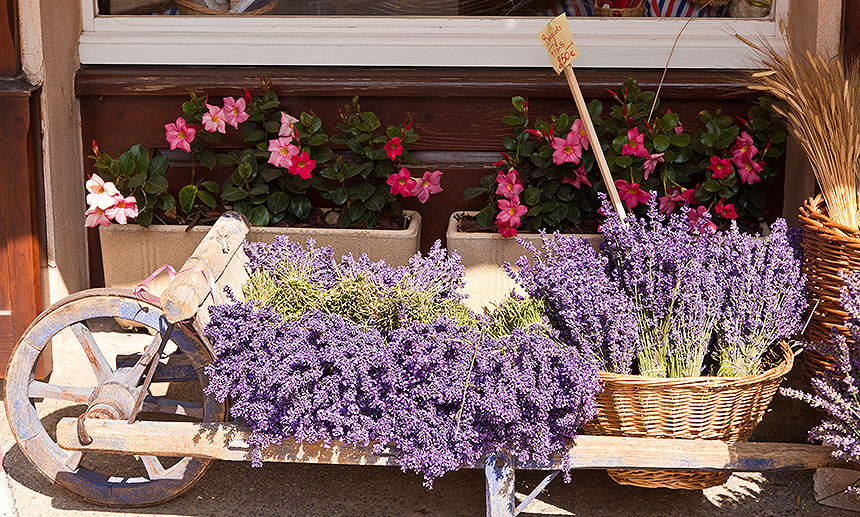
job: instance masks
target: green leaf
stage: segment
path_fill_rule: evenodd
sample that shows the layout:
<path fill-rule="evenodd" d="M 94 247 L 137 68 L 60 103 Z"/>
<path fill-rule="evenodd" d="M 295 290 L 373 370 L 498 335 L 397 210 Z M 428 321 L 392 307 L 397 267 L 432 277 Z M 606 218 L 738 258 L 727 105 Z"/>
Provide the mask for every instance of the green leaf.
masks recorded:
<path fill-rule="evenodd" d="M 149 194 L 157 195 L 162 193 L 166 191 L 169 185 L 167 180 L 164 176 L 160 175 L 156 175 L 151 177 L 144 185 L 144 191 Z"/>
<path fill-rule="evenodd" d="M 278 213 L 286 210 L 290 203 L 290 197 L 288 194 L 278 191 L 280 192 L 275 192 L 269 195 L 267 199 L 267 205 L 269 209 L 272 213 Z"/>
<path fill-rule="evenodd" d="M 166 173 L 168 166 L 168 161 L 166 156 L 162 155 L 156 155 L 151 161 L 149 172 L 150 175 L 155 176 L 162 176 Z"/>
<path fill-rule="evenodd" d="M 368 210 L 375 212 L 380 212 L 384 208 L 385 202 L 385 196 L 379 193 L 372 195 L 369 199 L 365 201 L 365 205 Z"/>
<path fill-rule="evenodd" d="M 363 216 L 366 212 L 366 208 L 364 204 L 357 201 L 350 204 L 347 210 L 349 215 L 352 220 L 357 220 Z"/>
<path fill-rule="evenodd" d="M 157 206 L 164 211 L 172 210 L 175 206 L 175 199 L 171 194 L 167 193 L 163 193 L 158 197 Z"/>
<path fill-rule="evenodd" d="M 186 185 L 179 192 L 178 196 L 180 208 L 184 213 L 188 214 L 191 210 L 198 194 L 198 190 L 196 186 L 192 185 Z"/>
<path fill-rule="evenodd" d="M 505 115 L 505 116 L 501 118 L 503 123 L 509 126 L 516 126 L 521 124 L 521 120 L 520 117 L 518 117 L 510 115 Z"/>
<path fill-rule="evenodd" d="M 523 193 L 523 198 L 526 204 L 530 206 L 536 205 L 540 201 L 541 190 L 533 185 L 528 186 Z"/>
<path fill-rule="evenodd" d="M 720 184 L 712 179 L 704 182 L 701 186 L 707 191 L 713 193 L 720 191 Z"/>
<path fill-rule="evenodd" d="M 293 196 L 290 201 L 290 210 L 299 220 L 303 220 L 309 215 L 311 208 L 311 201 L 307 197 L 301 196 Z"/>
<path fill-rule="evenodd" d="M 595 99 L 588 103 L 587 108 L 590 116 L 592 120 L 599 121 L 601 117 L 603 110 L 603 105 L 599 100 Z"/>
<path fill-rule="evenodd" d="M 615 158 L 615 164 L 619 167 L 624 168 L 629 167 L 632 163 L 632 158 L 628 155 L 622 155 Z"/>
<path fill-rule="evenodd" d="M 206 149 L 198 154 L 197 157 L 201 164 L 211 170 L 214 168 L 217 162 L 215 155 L 210 149 Z"/>
<path fill-rule="evenodd" d="M 663 152 L 669 147 L 670 143 L 670 137 L 666 135 L 656 135 L 653 140 L 654 150 L 658 153 Z"/>
<path fill-rule="evenodd" d="M 334 155 L 332 150 L 327 147 L 321 147 L 312 151 L 312 158 L 316 161 L 318 166 L 323 164 L 331 160 Z"/>
<path fill-rule="evenodd" d="M 347 189 L 343 187 L 339 187 L 332 192 L 332 196 L 331 200 L 337 205 L 341 205 L 345 204 L 348 199 L 348 193 Z"/>
<path fill-rule="evenodd" d="M 218 184 L 214 181 L 209 180 L 211 181 L 205 181 L 201 182 L 199 186 L 207 190 L 212 193 L 217 193 L 219 189 Z"/>
<path fill-rule="evenodd" d="M 524 112 L 525 110 L 525 101 L 523 97 L 519 96 L 514 96 L 512 99 L 512 104 L 516 110 L 520 112 Z"/>
<path fill-rule="evenodd" d="M 134 189 L 144 185 L 146 181 L 147 175 L 146 173 L 140 173 L 142 174 L 137 174 L 129 178 L 128 182 L 126 186 L 130 189 Z"/>
<path fill-rule="evenodd" d="M 369 183 L 362 183 L 355 187 L 354 191 L 355 195 L 362 201 L 366 201 L 375 193 L 375 189 L 373 185 Z"/>
<path fill-rule="evenodd" d="M 329 137 L 324 133 L 318 133 L 311 137 L 308 143 L 311 146 L 319 146 L 324 144 L 329 141 Z"/>
<path fill-rule="evenodd" d="M 249 222 L 254 226 L 267 226 L 271 219 L 270 213 L 266 207 L 262 205 L 252 208 L 249 218 Z"/>
<path fill-rule="evenodd" d="M 148 153 L 139 143 L 131 147 L 130 151 L 136 167 L 134 168 L 135 174 L 144 174 L 148 172 L 150 167 L 150 158 Z"/>
<path fill-rule="evenodd" d="M 245 190 L 241 189 L 228 185 L 224 187 L 221 196 L 221 198 L 226 201 L 239 201 L 247 198 L 248 194 Z"/>
<path fill-rule="evenodd" d="M 487 193 L 487 188 L 481 187 L 471 187 L 464 190 L 463 196 L 466 201 L 476 198 Z"/>
<path fill-rule="evenodd" d="M 486 228 L 490 226 L 496 214 L 496 209 L 492 206 L 487 206 L 476 215 L 476 221 L 481 227 Z"/>
<path fill-rule="evenodd" d="M 262 185 L 258 185 L 252 188 L 249 193 L 252 196 L 269 195 L 269 186 L 265 184 Z"/>
<path fill-rule="evenodd" d="M 213 196 L 207 192 L 198 189 L 197 196 L 204 204 L 210 208 L 214 208 L 217 203 Z"/>
<path fill-rule="evenodd" d="M 244 141 L 249 142 L 255 142 L 263 140 L 266 138 L 266 133 L 258 128 L 250 125 L 246 125 L 243 132 L 243 137 Z"/>
<path fill-rule="evenodd" d="M 220 163 L 226 165 L 234 165 L 238 164 L 238 156 L 234 153 L 220 153 L 216 155 L 216 160 Z"/>
<path fill-rule="evenodd" d="M 152 222 L 153 217 L 153 213 L 151 209 L 146 209 L 138 214 L 138 216 L 135 220 L 139 225 L 146 228 L 150 226 Z"/>

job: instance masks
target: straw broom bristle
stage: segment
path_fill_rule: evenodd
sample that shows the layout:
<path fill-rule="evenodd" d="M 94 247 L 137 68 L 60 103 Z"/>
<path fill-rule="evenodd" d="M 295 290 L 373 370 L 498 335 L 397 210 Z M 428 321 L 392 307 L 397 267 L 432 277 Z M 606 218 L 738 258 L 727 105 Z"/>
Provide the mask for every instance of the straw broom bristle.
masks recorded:
<path fill-rule="evenodd" d="M 772 45 L 765 41 L 754 43 L 738 36 L 740 40 L 758 52 L 766 71 L 752 75 L 758 84 L 750 85 L 751 89 L 767 91 L 776 98 L 784 101 L 788 109 L 784 110 L 774 106 L 777 112 L 785 116 L 791 133 L 801 145 L 811 164 L 815 176 L 826 202 L 829 216 L 838 223 L 854 228 L 860 227 L 860 199 L 858 195 L 858 159 L 860 155 L 860 71 L 856 62 L 846 67 L 840 58 L 828 59 L 808 51 L 797 58 L 789 51 L 784 55 L 776 51 Z"/>

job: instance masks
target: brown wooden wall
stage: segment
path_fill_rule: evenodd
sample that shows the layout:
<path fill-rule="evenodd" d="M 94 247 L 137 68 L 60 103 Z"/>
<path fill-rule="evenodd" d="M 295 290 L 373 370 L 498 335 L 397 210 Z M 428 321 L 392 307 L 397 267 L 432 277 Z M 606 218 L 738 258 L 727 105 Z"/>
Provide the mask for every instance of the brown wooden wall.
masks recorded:
<path fill-rule="evenodd" d="M 101 150 L 115 156 L 137 142 L 156 149 L 166 148 L 163 125 L 181 115 L 181 105 L 191 90 L 217 97 L 241 95 L 242 87 L 259 88 L 259 77 L 268 76 L 282 101 L 294 113 L 314 110 L 323 120 L 326 128 L 333 128 L 338 118 L 337 109 L 358 93 L 363 108 L 375 111 L 384 122 L 397 124 L 407 112 L 412 112 L 420 139 L 414 147 L 428 169 L 440 168 L 446 173 L 443 182 L 444 192 L 432 198 L 425 206 L 409 199 L 405 206 L 419 210 L 423 215 L 422 248 L 426 249 L 436 239 L 443 238 L 448 217 L 455 210 L 481 207 L 485 200 L 462 201 L 463 189 L 477 184 L 479 178 L 491 170 L 507 128 L 500 120 L 511 108 L 510 99 L 514 94 L 530 97 L 530 114 L 541 119 L 562 111 L 576 111 L 565 81 L 546 69 L 347 68 L 277 68 L 145 67 L 87 66 L 79 72 L 75 89 L 81 101 L 84 156 L 91 154 L 90 141 L 97 140 Z M 740 71 L 670 71 L 661 92 L 662 106 L 679 113 L 685 127 L 697 127 L 699 110 L 720 108 L 730 114 L 744 113 L 753 98 L 738 80 Z M 578 70 L 577 74 L 586 97 L 610 100 L 605 88 L 617 89 L 627 77 L 637 78 L 644 89 L 656 90 L 660 77 L 660 70 Z M 172 165 L 168 176 L 175 185 L 189 175 L 188 166 Z M 97 285 L 101 276 L 99 255 L 91 252 L 93 285 Z M 773 212 L 780 213 L 782 186 L 774 194 Z"/>

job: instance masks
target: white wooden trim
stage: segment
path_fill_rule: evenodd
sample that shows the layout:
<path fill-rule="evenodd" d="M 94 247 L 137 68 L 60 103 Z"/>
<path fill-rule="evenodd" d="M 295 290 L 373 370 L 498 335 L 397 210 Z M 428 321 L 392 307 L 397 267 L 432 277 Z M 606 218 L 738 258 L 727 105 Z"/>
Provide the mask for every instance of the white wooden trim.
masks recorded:
<path fill-rule="evenodd" d="M 535 36 L 548 20 L 540 17 L 524 18 L 416 18 L 272 17 L 110 16 L 90 18 L 91 29 L 87 29 L 87 6 L 91 11 L 93 0 L 83 0 L 85 27 L 80 42 L 81 63 L 88 64 L 270 65 L 371 66 L 479 66 L 544 67 L 549 65 L 548 57 Z M 571 18 L 571 26 L 582 55 L 574 64 L 579 67 L 662 68 L 677 35 L 688 19 L 644 19 Z M 694 19 L 685 29 L 672 58 L 671 68 L 746 68 L 756 65 L 748 49 L 733 37 L 736 32 L 750 38 L 765 37 L 780 47 L 778 22 L 787 16 L 787 0 L 775 0 L 773 18 L 765 20 L 741 20 L 728 18 Z"/>
<path fill-rule="evenodd" d="M 91 32 L 95 30 L 95 21 L 97 10 L 96 4 L 97 0 L 81 0 L 82 8 L 82 28 L 84 32 Z"/>

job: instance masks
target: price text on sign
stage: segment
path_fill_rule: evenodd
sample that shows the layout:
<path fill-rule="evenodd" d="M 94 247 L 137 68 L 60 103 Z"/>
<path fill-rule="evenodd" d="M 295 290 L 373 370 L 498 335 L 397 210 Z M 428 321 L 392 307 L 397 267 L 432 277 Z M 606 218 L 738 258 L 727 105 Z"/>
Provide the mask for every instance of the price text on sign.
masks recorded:
<path fill-rule="evenodd" d="M 544 45 L 550 57 L 553 67 L 558 74 L 575 59 L 579 56 L 579 53 L 573 39 L 565 14 L 561 14 L 548 23 L 538 34 L 538 37 Z"/>

